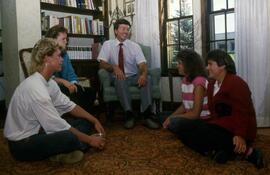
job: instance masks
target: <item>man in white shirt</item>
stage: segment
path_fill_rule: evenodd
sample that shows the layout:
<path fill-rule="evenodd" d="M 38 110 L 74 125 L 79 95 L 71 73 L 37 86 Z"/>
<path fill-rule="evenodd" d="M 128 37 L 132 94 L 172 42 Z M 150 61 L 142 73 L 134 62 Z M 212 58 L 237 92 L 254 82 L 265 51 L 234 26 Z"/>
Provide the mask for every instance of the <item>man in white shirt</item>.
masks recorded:
<path fill-rule="evenodd" d="M 90 146 L 103 149 L 105 143 L 105 139 L 89 135 L 93 124 L 97 132 L 105 134 L 103 127 L 97 119 L 77 105 L 61 92 L 56 82 L 51 78 L 54 72 L 61 70 L 63 60 L 59 46 L 54 40 L 45 38 L 40 40 L 34 47 L 32 51 L 31 66 L 31 76 L 24 80 L 16 89 L 10 102 L 4 129 L 4 135 L 8 140 L 10 151 L 15 159 L 25 161 L 41 160 L 51 157 L 51 160 L 67 163 L 74 163 L 80 161 L 83 157 L 83 152 Z M 61 118 L 62 114 L 69 112 L 75 119 L 69 122 Z"/>
<path fill-rule="evenodd" d="M 131 101 L 131 97 L 129 92 L 128 87 L 136 85 L 140 88 L 141 94 L 141 105 L 143 113 L 144 120 L 144 124 L 151 129 L 156 129 L 160 126 L 153 120 L 151 110 L 152 103 L 151 86 L 151 80 L 149 76 L 147 76 L 147 69 L 146 60 L 139 45 L 132 41 L 128 40 L 130 27 L 131 27 L 130 23 L 124 19 L 118 19 L 114 24 L 114 30 L 116 39 L 106 41 L 103 45 L 98 57 L 98 59 L 100 62 L 100 67 L 112 73 L 112 82 L 114 82 L 115 88 L 120 101 L 121 105 L 125 111 L 125 117 L 126 121 L 124 127 L 128 129 L 133 128 L 135 124 L 135 119 L 132 108 Z"/>

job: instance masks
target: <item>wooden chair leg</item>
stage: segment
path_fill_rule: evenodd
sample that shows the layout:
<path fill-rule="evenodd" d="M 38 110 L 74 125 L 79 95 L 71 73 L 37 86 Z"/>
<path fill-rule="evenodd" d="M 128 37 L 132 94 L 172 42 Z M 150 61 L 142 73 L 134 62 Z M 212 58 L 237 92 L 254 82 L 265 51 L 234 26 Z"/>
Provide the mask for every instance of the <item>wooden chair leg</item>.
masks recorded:
<path fill-rule="evenodd" d="M 114 109 L 113 102 L 110 102 L 106 103 L 106 121 L 111 122 L 113 121 L 114 113 Z"/>
<path fill-rule="evenodd" d="M 156 106 L 156 114 L 159 114 L 160 112 L 160 99 L 155 99 L 154 102 Z"/>

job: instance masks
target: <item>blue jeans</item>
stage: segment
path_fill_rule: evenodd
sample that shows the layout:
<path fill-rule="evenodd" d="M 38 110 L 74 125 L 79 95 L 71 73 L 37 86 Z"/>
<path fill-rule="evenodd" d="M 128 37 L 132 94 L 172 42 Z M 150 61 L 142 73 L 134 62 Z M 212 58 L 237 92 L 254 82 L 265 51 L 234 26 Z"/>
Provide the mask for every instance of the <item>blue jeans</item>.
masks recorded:
<path fill-rule="evenodd" d="M 71 152 L 77 150 L 85 151 L 89 148 L 88 144 L 80 142 L 76 136 L 72 132 L 68 130 L 56 132 L 55 133 L 47 134 L 43 131 L 39 133 L 18 141 L 8 141 L 10 151 L 13 157 L 18 160 L 23 161 L 27 161 L 42 160 L 54 155 L 58 154 Z M 87 121 L 83 119 L 74 118 L 74 119 L 70 117 L 66 119 L 69 124 L 73 127 L 86 134 L 90 134 L 91 128 L 92 128 L 91 124 Z"/>
<path fill-rule="evenodd" d="M 178 118 L 171 118 L 170 121 L 170 125 L 169 123 L 168 129 L 172 132 L 176 134 L 179 132 L 180 127 L 181 128 L 180 124 L 181 126 L 182 118 L 180 117 L 176 117 Z M 159 121 L 161 125 L 162 125 L 165 120 L 174 112 L 170 111 L 163 111 L 165 112 L 161 112 L 158 116 Z"/>
<path fill-rule="evenodd" d="M 182 117 L 178 117 L 176 118 L 172 118 L 168 127 L 168 129 L 172 132 L 186 145 L 199 153 L 203 154 L 214 150 L 217 151 L 223 150 L 224 151 L 231 155 L 234 154 L 233 149 L 234 151 L 233 138 L 234 135 L 225 129 L 219 126 L 212 124 L 207 123 L 207 122 L 200 119 L 189 119 Z M 159 116 L 160 121 L 162 124 L 171 113 L 164 112 Z"/>
<path fill-rule="evenodd" d="M 132 101 L 131 94 L 129 90 L 129 87 L 132 86 L 138 86 L 138 81 L 139 75 L 133 75 L 135 76 L 126 77 L 126 79 L 124 80 L 118 80 L 114 77 L 110 78 L 113 83 L 115 87 L 116 93 L 118 97 L 122 107 L 123 107 L 124 111 L 132 111 Z M 147 79 L 147 84 L 144 86 L 139 88 L 140 92 L 141 108 L 142 112 L 144 112 L 151 104 L 152 106 L 152 97 L 151 93 L 152 85 L 151 81 L 152 81 L 150 76 L 148 76 Z"/>

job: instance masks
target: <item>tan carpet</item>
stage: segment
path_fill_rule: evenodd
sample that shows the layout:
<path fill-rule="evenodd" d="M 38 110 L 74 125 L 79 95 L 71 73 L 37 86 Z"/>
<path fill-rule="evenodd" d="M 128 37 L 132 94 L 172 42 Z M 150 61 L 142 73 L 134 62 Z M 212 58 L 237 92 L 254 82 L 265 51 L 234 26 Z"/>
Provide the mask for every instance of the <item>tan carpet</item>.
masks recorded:
<path fill-rule="evenodd" d="M 268 164 L 263 170 L 258 170 L 251 164 L 245 161 L 238 160 L 229 162 L 225 165 L 219 165 L 205 157 L 203 157 L 183 145 L 174 135 L 167 131 L 162 129 L 154 131 L 138 125 L 132 130 L 124 130 L 120 122 L 117 122 L 107 130 L 107 145 L 105 150 L 101 152 L 91 150 L 85 154 L 84 160 L 74 165 L 63 165 L 46 160 L 38 162 L 19 162 L 14 160 L 8 152 L 7 142 L 3 138 L 1 130 L 0 143 L 0 174 L 3 175 L 74 175 L 102 174 L 107 175 L 123 175 L 127 174 L 134 175 L 150 175 L 154 174 L 161 175 L 182 175 L 191 174 L 189 175 L 206 174 L 212 175 L 221 174 L 244 175 L 270 174 L 270 167 Z M 269 161 L 270 157 L 270 136 L 260 135 L 259 136 L 255 144 L 262 148 L 265 154 L 266 161 Z"/>

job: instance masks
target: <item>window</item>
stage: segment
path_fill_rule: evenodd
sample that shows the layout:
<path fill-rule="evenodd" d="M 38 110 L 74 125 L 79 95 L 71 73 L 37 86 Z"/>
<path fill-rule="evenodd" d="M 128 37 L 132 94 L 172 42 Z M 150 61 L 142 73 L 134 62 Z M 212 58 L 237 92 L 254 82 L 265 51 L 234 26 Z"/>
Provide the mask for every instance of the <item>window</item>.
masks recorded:
<path fill-rule="evenodd" d="M 188 48 L 193 49 L 194 47 L 194 38 L 193 15 L 193 11 L 192 0 L 163 0 L 165 14 L 164 15 L 163 30 L 167 33 L 163 36 L 162 40 L 164 44 L 162 58 L 163 56 L 164 60 L 162 60 L 162 68 L 163 72 L 167 72 L 168 70 L 176 67 L 176 57 L 179 51 L 182 49 Z"/>
<path fill-rule="evenodd" d="M 234 59 L 235 47 L 235 22 L 234 17 L 235 19 L 234 8 L 234 0 L 208 0 L 209 24 L 209 33 L 210 31 L 209 40 L 210 50 L 217 49 L 221 49 L 225 51 L 231 55 Z"/>

